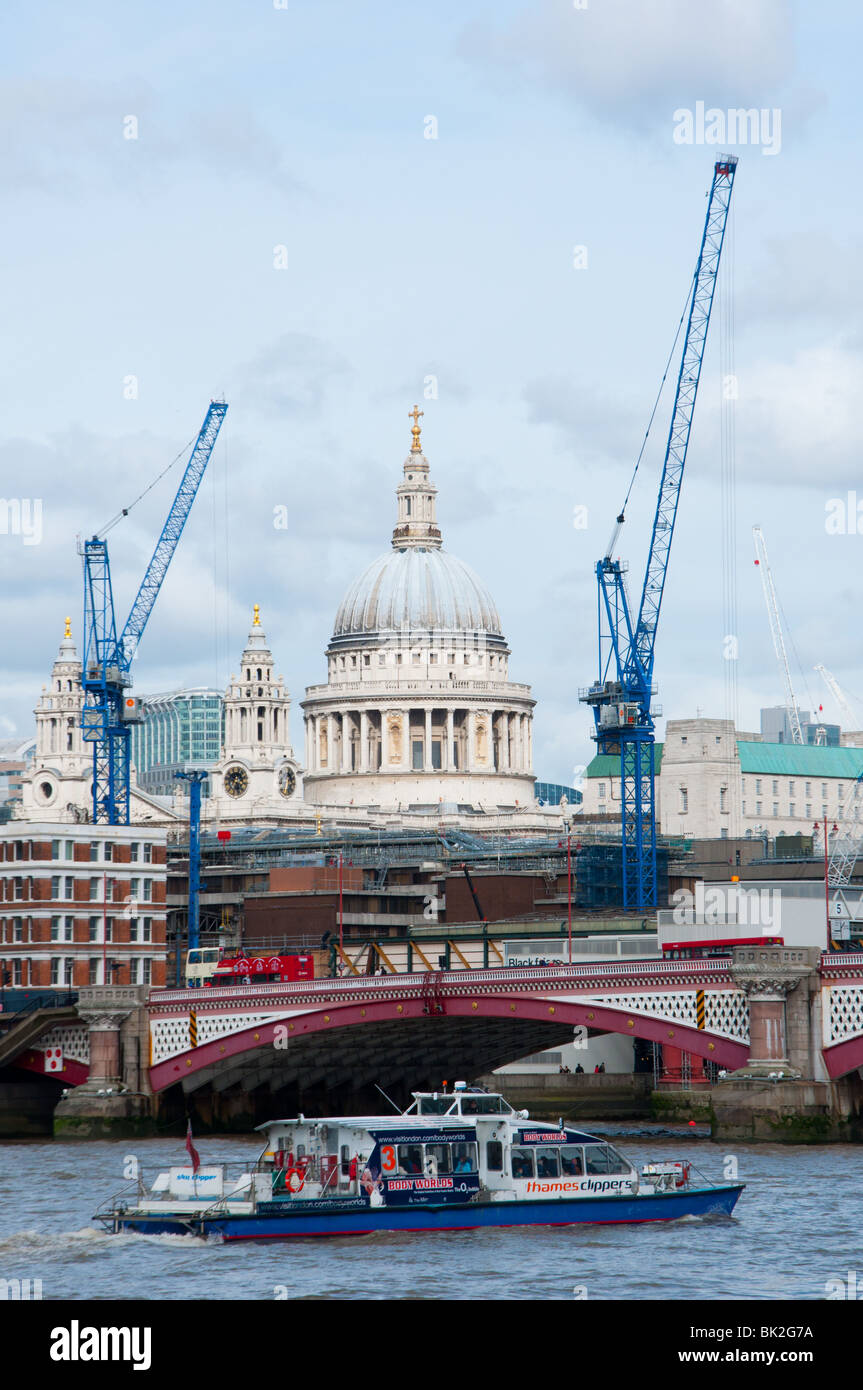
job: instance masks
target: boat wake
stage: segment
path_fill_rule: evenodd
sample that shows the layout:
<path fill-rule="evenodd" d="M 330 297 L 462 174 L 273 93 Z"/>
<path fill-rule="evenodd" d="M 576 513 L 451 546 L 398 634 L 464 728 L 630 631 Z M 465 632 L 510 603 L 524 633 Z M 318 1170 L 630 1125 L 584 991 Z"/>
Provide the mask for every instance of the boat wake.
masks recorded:
<path fill-rule="evenodd" d="M 672 1224 L 678 1225 L 683 1224 L 695 1224 L 700 1226 L 706 1224 L 739 1224 L 739 1218 L 730 1213 L 723 1211 L 709 1212 L 683 1215 L 675 1219 Z"/>
<path fill-rule="evenodd" d="M 70 1255 L 80 1258 L 103 1255 L 107 1246 L 113 1248 L 143 1243 L 165 1246 L 176 1246 L 186 1249 L 205 1246 L 206 1242 L 191 1234 L 141 1234 L 134 1232 L 124 1232 L 116 1235 L 92 1227 L 84 1227 L 78 1230 L 67 1232 L 45 1232 L 30 1229 L 9 1234 L 0 1239 L 0 1258 Z"/>

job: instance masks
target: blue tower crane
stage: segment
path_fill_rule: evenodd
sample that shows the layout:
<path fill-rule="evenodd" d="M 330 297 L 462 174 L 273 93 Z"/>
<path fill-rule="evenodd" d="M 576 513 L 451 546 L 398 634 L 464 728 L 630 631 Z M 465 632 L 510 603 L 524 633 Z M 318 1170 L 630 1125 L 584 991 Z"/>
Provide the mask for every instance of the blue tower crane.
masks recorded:
<path fill-rule="evenodd" d="M 131 664 L 191 509 L 228 406 L 215 401 L 210 404 L 169 513 L 123 630 L 117 634 L 107 540 L 96 534 L 81 546 L 84 570 L 84 653 L 82 679 L 85 697 L 82 713 L 83 738 L 93 746 L 92 822 L 129 824 L 130 727 L 141 720 L 140 701 L 129 693 Z"/>
<path fill-rule="evenodd" d="M 599 675 L 597 681 L 579 697 L 593 709 L 598 753 L 620 755 L 623 907 L 649 911 L 658 907 L 656 856 L 654 718 L 660 711 L 651 707 L 656 636 L 704 352 L 738 158 L 728 154 L 715 162 L 703 234 L 687 306 L 689 311 L 646 568 L 637 619 L 633 621 L 625 581 L 626 563 L 611 556 L 626 515 L 621 510 L 605 556 L 596 565 L 598 590 Z"/>

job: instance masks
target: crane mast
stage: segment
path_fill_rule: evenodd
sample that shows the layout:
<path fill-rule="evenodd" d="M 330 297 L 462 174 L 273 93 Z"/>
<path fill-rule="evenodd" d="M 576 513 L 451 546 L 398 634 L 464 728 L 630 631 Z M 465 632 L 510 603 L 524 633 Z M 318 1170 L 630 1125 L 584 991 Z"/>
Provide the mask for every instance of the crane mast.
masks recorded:
<path fill-rule="evenodd" d="M 105 538 L 95 535 L 81 546 L 84 569 L 84 656 L 82 674 L 84 701 L 82 712 L 83 739 L 93 747 L 92 817 L 93 823 L 128 824 L 130 817 L 130 726 L 141 721 L 140 701 L 129 694 L 131 663 L 175 551 L 228 407 L 225 402 L 211 402 L 174 500 L 128 618 L 118 640 L 108 548 Z"/>
<path fill-rule="evenodd" d="M 579 697 L 593 708 L 597 751 L 620 756 L 623 905 L 629 909 L 651 910 L 657 908 L 654 719 L 661 711 L 652 707 L 655 644 L 694 411 L 737 163 L 737 157 L 725 154 L 715 161 L 706 217 L 688 305 L 689 310 L 646 567 L 637 618 L 633 620 L 625 580 L 627 565 L 611 555 L 625 517 L 621 511 L 606 555 L 597 563 L 598 603 L 599 672 L 597 681 Z"/>
<path fill-rule="evenodd" d="M 804 742 L 799 711 L 793 688 L 785 643 L 781 625 L 777 598 L 765 540 L 760 526 L 753 526 L 753 537 L 755 548 L 755 564 L 759 567 L 775 653 L 782 673 L 785 691 L 785 704 L 791 728 L 793 743 L 800 744 Z"/>

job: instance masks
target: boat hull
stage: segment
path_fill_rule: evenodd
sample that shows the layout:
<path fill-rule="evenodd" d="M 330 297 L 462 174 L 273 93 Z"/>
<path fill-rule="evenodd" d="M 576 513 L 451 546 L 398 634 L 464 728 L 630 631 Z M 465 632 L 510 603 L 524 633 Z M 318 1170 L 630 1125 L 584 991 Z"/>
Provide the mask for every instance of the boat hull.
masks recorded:
<path fill-rule="evenodd" d="M 731 1214 L 744 1185 L 724 1185 L 714 1187 L 671 1192 L 572 1199 L 536 1199 L 478 1203 L 423 1204 L 379 1208 L 329 1201 L 325 1204 L 297 1201 L 269 1206 L 281 1208 L 252 1214 L 172 1217 L 168 1214 L 118 1213 L 111 1218 L 111 1230 L 156 1234 L 190 1234 L 220 1237 L 226 1241 L 286 1239 L 304 1236 L 342 1236 L 389 1232 L 562 1225 L 639 1223 Z"/>

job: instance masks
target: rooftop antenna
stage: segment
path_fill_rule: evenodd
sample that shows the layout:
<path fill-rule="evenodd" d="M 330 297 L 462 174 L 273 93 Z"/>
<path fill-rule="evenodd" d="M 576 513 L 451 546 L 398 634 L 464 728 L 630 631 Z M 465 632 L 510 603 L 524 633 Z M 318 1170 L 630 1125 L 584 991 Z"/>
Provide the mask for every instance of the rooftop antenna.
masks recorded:
<path fill-rule="evenodd" d="M 400 1116 L 402 1113 L 401 1109 L 383 1089 L 376 1083 L 374 1083 L 376 1088 L 380 1093 L 388 1102 L 393 1108 Z"/>

